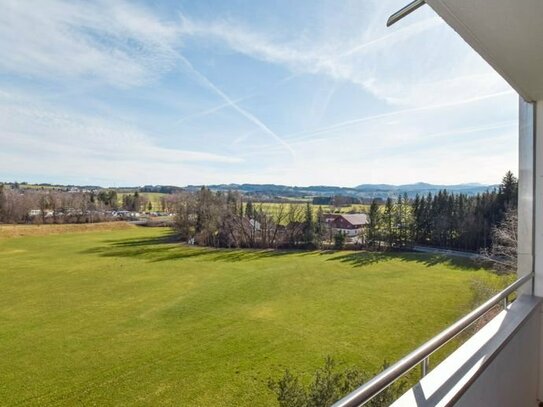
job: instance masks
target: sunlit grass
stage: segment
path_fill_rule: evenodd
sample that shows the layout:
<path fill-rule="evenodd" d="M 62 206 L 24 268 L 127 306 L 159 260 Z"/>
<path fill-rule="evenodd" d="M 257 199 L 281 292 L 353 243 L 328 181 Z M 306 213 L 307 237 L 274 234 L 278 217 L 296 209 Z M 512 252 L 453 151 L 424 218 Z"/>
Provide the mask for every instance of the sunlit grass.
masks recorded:
<path fill-rule="evenodd" d="M 473 296 L 471 281 L 486 278 L 499 283 L 499 278 L 464 261 L 423 254 L 399 254 L 391 255 L 354 252 L 310 252 L 218 250 L 181 246 L 172 241 L 167 229 L 135 228 L 123 230 L 8 238 L 0 241 L 0 355 L 0 405 L 121 405 L 262 406 L 273 405 L 273 397 L 266 387 L 267 378 L 280 376 L 286 367 L 300 373 L 315 371 L 327 354 L 343 362 L 374 371 L 386 359 L 392 362 L 430 338 L 471 307 Z"/>
<path fill-rule="evenodd" d="M 46 236 L 54 234 L 58 234 L 79 232 L 102 231 L 109 231 L 129 229 L 135 228 L 135 226 L 125 222 L 108 222 L 104 223 L 67 224 L 24 225 L 0 224 L 0 239 L 28 236 Z"/>

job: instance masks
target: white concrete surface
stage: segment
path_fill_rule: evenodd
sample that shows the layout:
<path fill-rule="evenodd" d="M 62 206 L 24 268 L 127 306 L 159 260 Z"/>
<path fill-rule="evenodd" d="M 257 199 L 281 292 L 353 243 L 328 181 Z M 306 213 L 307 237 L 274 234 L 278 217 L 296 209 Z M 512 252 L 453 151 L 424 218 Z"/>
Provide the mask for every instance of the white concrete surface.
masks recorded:
<path fill-rule="evenodd" d="M 476 51 L 527 101 L 543 100 L 543 1 L 538 0 L 427 0 L 425 1 Z"/>
<path fill-rule="evenodd" d="M 489 406 L 496 407 L 528 407 L 537 406 L 540 332 L 540 317 L 541 299 L 530 296 L 522 296 L 510 306 L 507 311 L 503 311 L 433 370 L 414 387 L 408 391 L 394 403 L 392 407 L 419 407 L 440 406 L 477 407 Z"/>

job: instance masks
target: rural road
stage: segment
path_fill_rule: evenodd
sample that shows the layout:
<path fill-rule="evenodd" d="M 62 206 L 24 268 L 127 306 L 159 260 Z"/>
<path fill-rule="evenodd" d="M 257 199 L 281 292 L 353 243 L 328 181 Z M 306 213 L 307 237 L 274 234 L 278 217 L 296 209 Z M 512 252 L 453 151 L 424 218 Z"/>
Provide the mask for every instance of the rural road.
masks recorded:
<path fill-rule="evenodd" d="M 438 254 L 454 256 L 472 259 L 479 259 L 483 256 L 477 253 L 452 250 L 435 248 L 423 246 L 414 246 L 412 249 L 417 252 L 427 253 L 434 254 Z"/>

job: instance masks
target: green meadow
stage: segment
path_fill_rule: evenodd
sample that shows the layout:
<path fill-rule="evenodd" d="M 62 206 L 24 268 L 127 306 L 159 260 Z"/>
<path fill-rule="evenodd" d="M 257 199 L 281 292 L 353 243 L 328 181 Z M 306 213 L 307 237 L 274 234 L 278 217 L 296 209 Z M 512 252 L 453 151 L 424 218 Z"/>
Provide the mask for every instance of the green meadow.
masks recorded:
<path fill-rule="evenodd" d="M 0 230 L 0 404 L 39 406 L 60 405 L 133 406 L 270 406 L 276 402 L 267 388 L 267 379 L 281 377 L 285 367 L 308 378 L 328 354 L 347 365 L 375 371 L 385 359 L 393 362 L 447 326 L 474 305 L 473 282 L 480 280 L 499 286 L 506 282 L 472 264 L 437 256 L 417 254 L 375 254 L 359 252 L 310 252 L 223 250 L 187 247 L 174 242 L 168 229 L 127 227 L 110 230 L 76 229 L 44 229 L 37 234 L 30 229 L 21 235 Z"/>
<path fill-rule="evenodd" d="M 158 210 L 162 210 L 161 198 L 168 195 L 164 193 L 152 192 L 138 192 L 139 195 L 148 199 L 148 200 L 152 205 L 152 210 L 156 211 Z M 117 194 L 118 200 L 119 205 L 122 205 L 124 195 L 129 195 L 129 193 L 124 193 L 122 192 Z M 144 208 L 146 212 L 149 208 Z"/>
<path fill-rule="evenodd" d="M 290 203 L 253 202 L 254 208 L 259 209 L 261 208 L 266 214 L 277 216 L 281 210 L 281 206 L 283 209 L 283 217 L 287 215 L 291 206 L 297 207 L 303 217 L 303 215 L 307 204 L 298 202 Z M 320 207 L 324 213 L 331 213 L 335 212 L 344 213 L 367 213 L 369 210 L 369 205 L 363 204 L 354 204 L 340 207 L 336 207 L 328 205 L 320 205 L 310 204 L 312 208 L 314 216 L 316 216 Z"/>

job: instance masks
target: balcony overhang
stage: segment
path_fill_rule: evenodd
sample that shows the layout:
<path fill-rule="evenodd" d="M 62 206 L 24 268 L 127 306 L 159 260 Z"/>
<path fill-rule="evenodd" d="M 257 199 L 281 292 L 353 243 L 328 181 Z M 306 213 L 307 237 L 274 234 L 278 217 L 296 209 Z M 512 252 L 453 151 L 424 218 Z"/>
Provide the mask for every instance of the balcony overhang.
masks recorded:
<path fill-rule="evenodd" d="M 439 15 L 513 87 L 526 101 L 532 101 L 543 100 L 543 18 L 543 1 L 539 0 L 426 0 L 427 4 Z"/>

